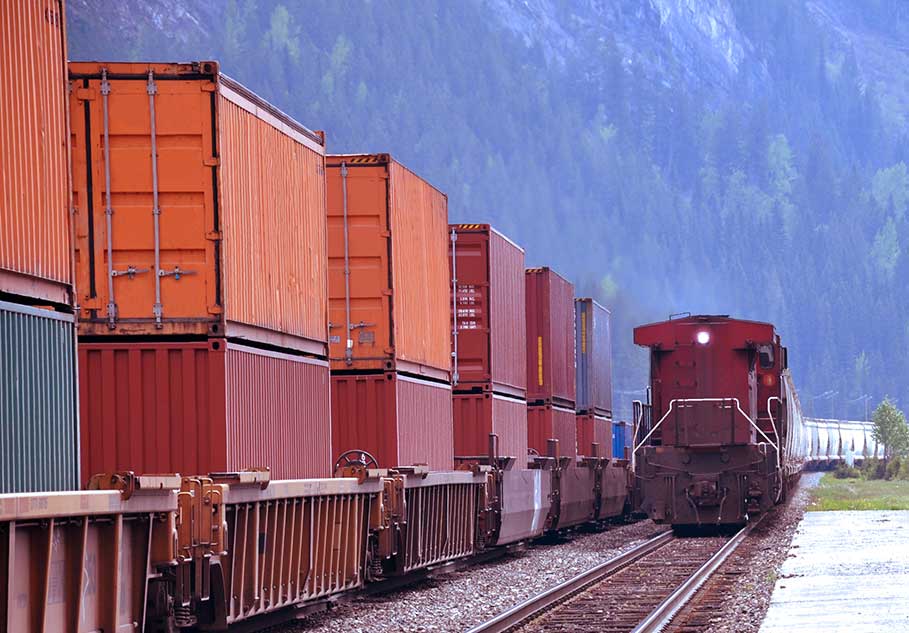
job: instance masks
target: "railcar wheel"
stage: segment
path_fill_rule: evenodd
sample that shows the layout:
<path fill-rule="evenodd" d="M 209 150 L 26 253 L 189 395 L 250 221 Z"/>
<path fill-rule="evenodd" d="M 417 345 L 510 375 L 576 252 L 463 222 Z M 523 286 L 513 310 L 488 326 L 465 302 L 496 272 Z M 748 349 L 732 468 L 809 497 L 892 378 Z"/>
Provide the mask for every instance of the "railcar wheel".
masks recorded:
<path fill-rule="evenodd" d="M 339 456 L 334 465 L 334 471 L 337 472 L 341 469 L 359 466 L 366 469 L 371 468 L 379 468 L 378 460 L 372 454 L 364 450 L 354 449 L 346 451 Z"/>

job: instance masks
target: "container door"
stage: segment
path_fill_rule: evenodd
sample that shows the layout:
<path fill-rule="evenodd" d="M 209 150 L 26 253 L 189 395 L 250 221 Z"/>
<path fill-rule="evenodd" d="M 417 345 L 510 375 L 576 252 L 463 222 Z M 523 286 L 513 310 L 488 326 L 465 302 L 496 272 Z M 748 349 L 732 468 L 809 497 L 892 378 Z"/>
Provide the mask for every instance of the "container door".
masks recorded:
<path fill-rule="evenodd" d="M 388 195 L 387 186 L 388 180 L 386 163 L 358 162 L 353 157 L 350 162 L 333 160 L 328 167 L 328 218 L 330 355 L 333 369 L 385 369 L 393 352 L 390 327 L 391 291 L 389 265 Z"/>
<path fill-rule="evenodd" d="M 455 286 L 453 326 L 456 335 L 453 341 L 457 351 L 454 370 L 455 386 L 461 383 L 469 384 L 488 383 L 491 378 L 490 366 L 489 253 L 489 233 L 455 233 L 449 254 L 454 256 L 453 274 L 458 275 Z"/>
<path fill-rule="evenodd" d="M 85 64 L 71 65 L 72 86 L 71 109 L 73 140 L 74 202 L 76 207 L 78 282 L 83 315 L 99 333 L 115 329 L 125 333 L 206 333 L 207 323 L 218 313 L 215 204 L 213 171 L 217 163 L 213 141 L 213 81 L 172 79 L 162 73 L 156 76 L 136 64 L 137 74 L 129 77 L 103 75 L 101 67 L 87 68 Z"/>

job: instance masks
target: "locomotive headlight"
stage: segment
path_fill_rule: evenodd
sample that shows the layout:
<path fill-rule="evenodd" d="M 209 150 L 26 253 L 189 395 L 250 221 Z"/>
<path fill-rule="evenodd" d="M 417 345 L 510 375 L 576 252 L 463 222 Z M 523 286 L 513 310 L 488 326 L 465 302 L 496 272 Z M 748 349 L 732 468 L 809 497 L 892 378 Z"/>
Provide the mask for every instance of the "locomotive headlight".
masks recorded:
<path fill-rule="evenodd" d="M 710 341 L 710 332 L 702 330 L 697 332 L 696 336 L 696 340 L 698 344 L 703 345 L 707 345 Z"/>

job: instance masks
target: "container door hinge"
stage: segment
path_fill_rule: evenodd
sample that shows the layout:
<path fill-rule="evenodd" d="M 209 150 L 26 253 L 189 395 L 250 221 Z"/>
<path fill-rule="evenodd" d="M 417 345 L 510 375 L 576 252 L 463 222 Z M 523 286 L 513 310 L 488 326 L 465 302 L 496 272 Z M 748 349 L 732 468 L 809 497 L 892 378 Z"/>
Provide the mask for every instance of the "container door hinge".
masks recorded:
<path fill-rule="evenodd" d="M 218 315 L 222 314 L 223 310 L 221 306 L 219 305 L 211 305 L 207 307 L 207 311 L 209 314 Z"/>
<path fill-rule="evenodd" d="M 214 167 L 220 165 L 220 161 L 218 157 L 210 157 L 203 160 L 203 165 L 209 167 Z"/>
<path fill-rule="evenodd" d="M 211 231 L 206 233 L 205 238 L 211 241 L 220 241 L 222 238 L 222 233 L 219 231 Z"/>
<path fill-rule="evenodd" d="M 217 88 L 215 82 L 201 82 L 200 85 L 200 90 L 204 92 L 215 92 Z"/>
<path fill-rule="evenodd" d="M 87 88 L 81 87 L 83 88 L 76 88 L 74 92 L 77 99 L 81 101 L 91 101 L 95 100 L 96 96 L 94 89 Z"/>

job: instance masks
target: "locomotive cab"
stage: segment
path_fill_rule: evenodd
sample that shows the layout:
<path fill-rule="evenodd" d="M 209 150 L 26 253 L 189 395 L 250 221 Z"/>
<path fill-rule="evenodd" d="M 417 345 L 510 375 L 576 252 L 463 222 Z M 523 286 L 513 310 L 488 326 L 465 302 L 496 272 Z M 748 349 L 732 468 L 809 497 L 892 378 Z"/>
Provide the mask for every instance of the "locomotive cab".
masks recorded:
<path fill-rule="evenodd" d="M 650 384 L 652 397 L 647 424 L 636 424 L 634 452 L 636 495 L 643 510 L 657 523 L 670 523 L 676 528 L 744 524 L 749 517 L 767 510 L 785 497 L 784 450 L 786 441 L 787 405 L 784 389 L 785 351 L 772 324 L 733 319 L 726 316 L 700 315 L 641 326 L 634 330 L 634 342 L 651 350 Z"/>

